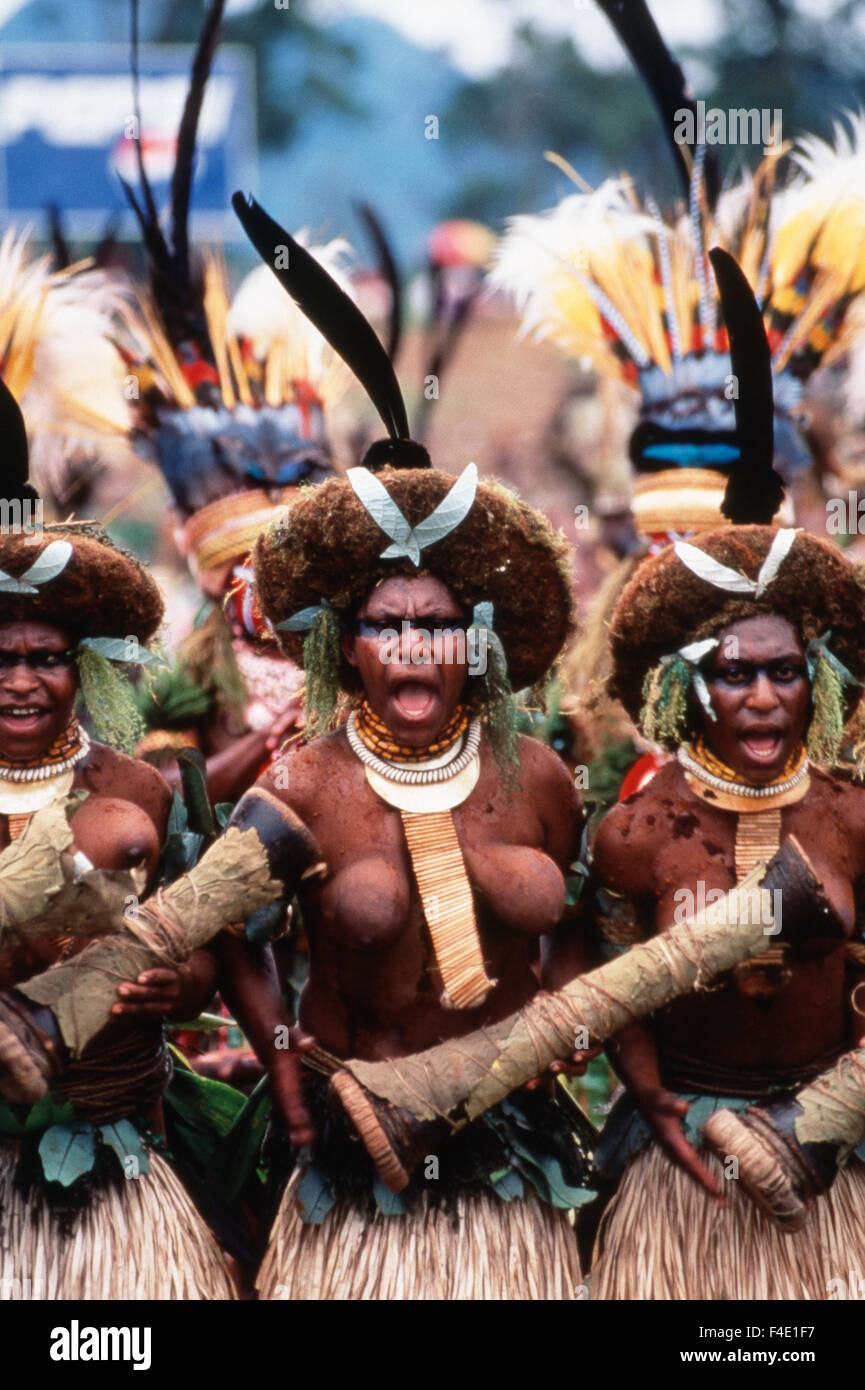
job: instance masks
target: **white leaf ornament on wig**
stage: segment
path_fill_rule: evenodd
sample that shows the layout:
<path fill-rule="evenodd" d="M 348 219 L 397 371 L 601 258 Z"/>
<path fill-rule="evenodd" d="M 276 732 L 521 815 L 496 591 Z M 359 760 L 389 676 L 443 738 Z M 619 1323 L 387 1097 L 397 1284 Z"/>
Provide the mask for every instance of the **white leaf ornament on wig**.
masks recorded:
<path fill-rule="evenodd" d="M 748 595 L 756 599 L 761 597 L 777 574 L 781 564 L 789 552 L 797 535 L 796 528 L 785 528 L 778 531 L 773 540 L 769 551 L 755 580 L 724 565 L 692 544 L 682 541 L 674 542 L 675 554 L 691 572 L 713 586 L 730 593 Z"/>
<path fill-rule="evenodd" d="M 49 543 L 32 564 L 20 577 L 13 577 L 0 570 L 0 592 L 10 594 L 23 594 L 32 595 L 38 592 L 37 586 L 49 582 L 63 572 L 72 554 L 73 547 L 69 541 L 59 540 Z"/>
<path fill-rule="evenodd" d="M 367 469 L 358 466 L 347 470 L 347 477 L 353 489 L 370 516 L 393 543 L 382 552 L 381 559 L 407 558 L 419 568 L 422 550 L 444 538 L 464 520 L 474 503 L 478 477 L 476 465 L 470 462 L 432 513 L 412 528 L 408 521 L 381 481 Z"/>

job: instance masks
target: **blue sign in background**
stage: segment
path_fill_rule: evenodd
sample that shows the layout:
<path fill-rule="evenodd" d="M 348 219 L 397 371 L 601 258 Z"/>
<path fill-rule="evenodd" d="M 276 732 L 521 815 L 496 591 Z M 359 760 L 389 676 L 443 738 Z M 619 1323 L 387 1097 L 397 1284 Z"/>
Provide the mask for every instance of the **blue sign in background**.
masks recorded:
<path fill-rule="evenodd" d="M 0 54 L 0 212 L 3 222 L 43 221 L 46 208 L 53 203 L 61 210 L 64 226 L 73 237 L 98 237 L 110 217 L 120 217 L 122 234 L 134 235 L 134 226 L 118 176 L 122 174 L 137 190 L 136 127 L 127 45 L 49 45 L 9 44 Z M 251 56 L 245 49 L 229 46 L 218 53 L 201 116 L 191 227 L 195 236 L 237 239 L 242 234 L 229 206 L 232 191 L 257 187 L 254 86 Z M 190 46 L 143 46 L 140 55 L 141 105 L 141 147 L 159 208 L 166 205 L 174 157 L 174 146 L 194 49 Z"/>

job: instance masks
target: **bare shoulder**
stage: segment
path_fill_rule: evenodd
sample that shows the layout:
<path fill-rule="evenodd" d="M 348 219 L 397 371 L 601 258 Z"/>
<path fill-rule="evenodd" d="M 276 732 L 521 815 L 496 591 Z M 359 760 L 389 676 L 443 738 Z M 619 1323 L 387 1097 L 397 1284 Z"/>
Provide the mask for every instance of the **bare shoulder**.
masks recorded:
<path fill-rule="evenodd" d="M 277 796 L 303 818 L 336 787 L 357 771 L 359 764 L 350 749 L 343 729 L 318 737 L 282 757 L 267 768 L 257 785 Z"/>
<path fill-rule="evenodd" d="M 165 829 L 172 799 L 171 789 L 159 771 L 146 761 L 125 754 L 104 744 L 93 742 L 86 760 L 81 764 L 80 781 L 91 794 L 98 796 L 112 796 L 139 806 L 149 814 L 161 831 Z"/>
<path fill-rule="evenodd" d="M 573 778 L 560 757 L 552 748 L 538 739 L 521 735 L 518 742 L 521 776 L 525 788 L 530 791 L 542 791 L 556 795 L 575 809 L 579 806 L 579 798 Z"/>
<path fill-rule="evenodd" d="M 812 766 L 810 770 L 810 786 L 807 799 L 802 803 L 814 816 L 826 817 L 828 824 L 843 828 L 849 844 L 859 846 L 865 853 L 865 785 L 836 776 Z"/>
<path fill-rule="evenodd" d="M 546 851 L 563 867 L 570 865 L 578 853 L 582 821 L 582 806 L 572 775 L 555 751 L 538 740 L 530 737 L 522 737 L 519 742 L 521 794 L 530 801 L 543 826 Z"/>
<path fill-rule="evenodd" d="M 594 872 L 601 883 L 637 897 L 654 892 L 657 854 L 667 835 L 667 822 L 671 807 L 681 800 L 681 777 L 676 764 L 668 764 L 659 771 L 648 785 L 610 810 L 600 823 L 593 842 L 592 853 Z"/>

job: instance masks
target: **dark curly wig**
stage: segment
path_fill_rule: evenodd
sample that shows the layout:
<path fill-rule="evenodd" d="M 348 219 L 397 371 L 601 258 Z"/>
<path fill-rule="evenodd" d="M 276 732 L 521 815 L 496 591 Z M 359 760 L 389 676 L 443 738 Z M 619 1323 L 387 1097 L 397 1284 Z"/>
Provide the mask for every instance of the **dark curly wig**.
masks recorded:
<path fill-rule="evenodd" d="M 466 611 L 482 600 L 494 605 L 494 627 L 506 653 L 509 683 L 515 690 L 533 685 L 548 671 L 569 635 L 574 617 L 569 547 L 544 516 L 495 481 L 480 482 L 471 512 L 450 534 L 423 551 L 421 572 L 408 559 L 381 560 L 388 541 L 345 479 L 333 479 L 302 491 L 298 501 L 259 538 L 255 553 L 256 586 L 262 609 L 274 626 L 303 609 L 327 599 L 340 623 L 361 604 L 380 580 L 396 575 L 431 574 L 446 584 Z M 429 516 L 454 484 L 455 477 L 427 468 L 394 469 L 386 467 L 376 474 L 412 526 Z M 284 652 L 297 662 L 303 661 L 304 634 L 284 631 L 278 633 Z M 342 660 L 339 676 L 345 690 L 357 689 L 357 674 Z"/>
<path fill-rule="evenodd" d="M 161 624 L 165 605 L 159 589 L 147 570 L 136 559 L 115 545 L 98 523 L 88 521 L 44 526 L 40 535 L 0 534 L 0 569 L 14 577 L 20 577 L 52 541 L 69 540 L 74 550 L 63 572 L 38 587 L 38 592 L 31 595 L 0 592 L 0 622 L 37 620 L 55 624 L 68 631 L 74 641 L 89 636 L 126 638 L 133 636 L 146 646 Z"/>
<path fill-rule="evenodd" d="M 664 657 L 672 657 L 683 645 L 714 635 L 733 622 L 761 614 L 777 614 L 790 620 L 806 644 L 831 632 L 830 650 L 858 682 L 865 677 L 865 580 L 836 546 L 800 531 L 774 578 L 760 599 L 728 593 L 695 575 L 678 557 L 672 545 L 643 561 L 621 594 L 612 617 L 610 636 L 613 665 L 611 687 L 636 723 L 640 717 L 646 679 Z M 733 526 L 705 532 L 691 538 L 690 543 L 729 568 L 755 580 L 777 532 L 776 527 Z M 843 694 L 846 718 L 853 714 L 861 696 L 861 688 L 846 683 Z"/>

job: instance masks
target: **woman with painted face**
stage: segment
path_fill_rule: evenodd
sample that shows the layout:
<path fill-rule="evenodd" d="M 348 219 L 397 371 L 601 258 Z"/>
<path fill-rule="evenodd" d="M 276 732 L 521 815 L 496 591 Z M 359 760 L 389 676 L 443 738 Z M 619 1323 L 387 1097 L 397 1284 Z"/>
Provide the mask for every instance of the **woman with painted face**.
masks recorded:
<path fill-rule="evenodd" d="M 76 958 L 94 934 L 121 919 L 124 903 L 144 894 L 155 874 L 168 818 L 171 794 L 157 771 L 110 745 L 135 743 L 135 704 L 119 668 L 148 661 L 147 644 L 162 621 L 163 598 L 141 564 L 113 545 L 98 524 L 82 521 L 0 536 L 0 855 L 21 840 L 25 875 L 31 822 L 58 811 L 52 824 L 58 855 L 67 841 L 69 862 L 90 884 L 91 896 L 76 901 L 72 884 L 65 895 L 68 917 L 51 905 L 23 930 L 12 929 L 6 912 L 0 934 L 0 986 L 11 1010 L 28 1012 L 18 988 L 56 964 Z M 145 1154 L 139 1133 L 158 1129 L 158 1102 L 170 1075 L 160 1019 L 175 1007 L 185 1009 L 196 971 L 166 971 L 156 966 L 118 986 L 119 975 L 107 982 L 113 997 L 113 1022 L 96 1043 L 72 1060 L 56 1093 L 33 1107 L 0 1099 L 0 1288 L 18 1288 L 24 1272 L 33 1280 L 30 1296 L 38 1298 L 231 1297 L 231 1286 L 220 1250 L 170 1166 L 156 1153 Z M 31 500 L 24 424 L 14 399 L 0 383 L 5 488 L 11 499 Z M 188 1255 L 169 1269 L 156 1250 L 170 1230 Z M 75 713 L 79 692 L 101 741 L 91 740 Z M 15 1051 L 17 1040 L 7 1032 L 0 1052 Z"/>
<path fill-rule="evenodd" d="M 368 326 L 291 239 L 256 207 L 240 203 L 241 218 L 267 264 L 272 246 L 290 245 L 290 271 L 277 272 L 292 295 L 351 363 L 391 429 L 391 438 L 372 446 L 362 467 L 306 491 L 260 540 L 254 556 L 257 598 L 287 654 L 305 666 L 307 724 L 317 737 L 266 773 L 259 785 L 282 800 L 314 834 L 320 866 L 300 884 L 300 901 L 310 945 L 310 969 L 300 1006 L 306 1101 L 317 1135 L 314 1146 L 287 1156 L 286 1185 L 257 1284 L 262 1298 L 574 1298 L 580 1279 L 575 1239 L 565 1211 L 584 1198 L 585 1157 L 568 1115 L 546 1091 L 521 1092 L 435 1151 L 400 1196 L 387 1190 L 327 1085 L 343 1058 L 395 1059 L 502 1019 L 537 993 L 540 942 L 565 916 L 564 873 L 577 854 L 581 816 L 572 780 L 550 749 L 517 735 L 512 687 L 529 687 L 544 676 L 570 629 L 572 599 L 567 548 L 542 516 L 495 483 L 479 482 L 472 464 L 457 479 L 432 468 L 426 451 L 409 439 L 404 407 L 391 369 Z M 351 703 L 348 721 L 338 720 L 342 695 Z"/>
<path fill-rule="evenodd" d="M 605 1298 L 824 1298 L 836 1269 L 860 1266 L 864 1257 L 865 1168 L 855 1159 L 795 1236 L 787 1238 L 738 1188 L 735 1169 L 698 1152 L 701 1127 L 716 1107 L 734 1108 L 795 1091 L 861 1038 L 864 1024 L 853 994 L 861 976 L 860 926 L 865 871 L 863 790 L 832 775 L 846 721 L 859 703 L 865 666 L 862 641 L 865 595 L 853 567 L 834 546 L 799 532 L 738 523 L 677 543 L 643 563 L 621 595 L 610 627 L 615 691 L 644 732 L 677 754 L 646 788 L 622 803 L 601 822 L 594 848 L 601 928 L 614 949 L 655 934 L 712 903 L 793 835 L 814 866 L 844 936 L 829 923 L 804 945 L 779 945 L 767 934 L 765 953 L 619 1035 L 608 1051 L 628 1090 L 608 1119 L 597 1153 L 598 1172 L 618 1188 L 602 1220 L 596 1250 L 593 1296 Z M 755 510 L 767 458 L 759 407 L 760 333 L 753 333 L 750 371 L 739 370 L 750 418 Z M 728 501 L 735 522 L 746 522 L 747 497 Z"/>

